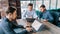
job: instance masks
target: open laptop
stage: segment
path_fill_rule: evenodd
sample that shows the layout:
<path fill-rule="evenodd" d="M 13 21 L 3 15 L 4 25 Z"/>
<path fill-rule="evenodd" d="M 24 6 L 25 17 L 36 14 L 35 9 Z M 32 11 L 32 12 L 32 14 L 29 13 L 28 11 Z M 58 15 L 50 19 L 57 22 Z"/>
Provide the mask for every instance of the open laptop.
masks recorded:
<path fill-rule="evenodd" d="M 41 31 L 44 27 L 43 23 L 41 23 L 37 20 L 36 20 L 32 23 L 32 27 L 33 27 L 35 31 Z"/>
<path fill-rule="evenodd" d="M 33 23 L 35 19 L 36 18 L 26 18 L 27 22 Z"/>

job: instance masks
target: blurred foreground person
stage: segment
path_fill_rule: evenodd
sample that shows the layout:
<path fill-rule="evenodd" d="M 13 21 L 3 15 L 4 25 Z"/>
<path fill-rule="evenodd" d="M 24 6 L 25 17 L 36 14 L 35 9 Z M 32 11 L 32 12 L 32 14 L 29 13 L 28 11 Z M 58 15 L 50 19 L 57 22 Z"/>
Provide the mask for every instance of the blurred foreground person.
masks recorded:
<path fill-rule="evenodd" d="M 16 22 L 15 24 L 16 20 L 15 22 L 17 15 L 17 13 L 15 8 L 13 7 L 9 7 L 7 11 L 6 10 L 6 14 L 7 14 L 5 18 L 3 19 L 2 20 L 0 24 L 0 34 L 18 34 L 14 31 L 15 26 L 16 27 L 22 27 L 23 29 L 23 26 L 18 26 Z M 31 30 L 27 30 L 29 29 L 27 27 L 26 30 L 21 31 L 23 32 L 17 33 L 20 34 L 26 34 L 28 33 L 26 32 Z"/>

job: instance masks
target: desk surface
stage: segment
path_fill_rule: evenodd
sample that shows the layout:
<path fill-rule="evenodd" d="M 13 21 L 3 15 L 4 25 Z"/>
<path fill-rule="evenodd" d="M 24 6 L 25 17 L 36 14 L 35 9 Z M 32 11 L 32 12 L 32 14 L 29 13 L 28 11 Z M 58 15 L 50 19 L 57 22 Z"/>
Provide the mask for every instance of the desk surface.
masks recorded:
<path fill-rule="evenodd" d="M 60 34 L 60 28 L 48 22 L 42 22 L 43 24 L 47 26 L 49 30 L 44 30 L 42 31 L 36 33 L 38 34 Z M 21 25 L 26 26 L 26 22 L 27 24 L 26 20 L 21 19 L 17 19 L 18 24 Z"/>

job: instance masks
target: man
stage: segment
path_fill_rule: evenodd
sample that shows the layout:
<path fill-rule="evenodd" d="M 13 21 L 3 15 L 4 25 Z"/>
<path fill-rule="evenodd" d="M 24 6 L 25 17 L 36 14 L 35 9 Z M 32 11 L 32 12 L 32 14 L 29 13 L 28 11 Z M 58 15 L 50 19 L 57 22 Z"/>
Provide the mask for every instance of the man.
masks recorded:
<path fill-rule="evenodd" d="M 41 19 L 44 21 L 53 22 L 53 18 L 49 11 L 47 11 L 45 5 L 41 5 L 40 8 L 39 14 L 38 12 L 37 14 L 40 20 Z"/>
<path fill-rule="evenodd" d="M 23 16 L 25 18 L 23 19 L 29 18 L 33 19 L 37 19 L 37 16 L 35 10 L 33 10 L 33 5 L 34 4 L 30 3 L 29 2 L 28 7 L 26 11 Z M 27 20 L 28 24 L 27 22 L 28 25 L 31 24 L 30 22 L 32 21 L 30 20 L 31 21 Z M 34 33 L 36 32 L 32 30 Z M 31 26 L 32 25 L 30 25 L 30 26 Z M 29 28 L 30 28 L 30 27 L 29 26 Z"/>
<path fill-rule="evenodd" d="M 17 15 L 16 9 L 13 7 L 9 7 L 7 11 L 6 10 L 6 14 L 7 14 L 5 18 L 3 19 L 2 20 L 0 24 L 0 34 L 17 34 L 14 30 L 15 26 L 18 27 L 15 22 L 14 20 L 16 19 Z M 19 33 L 20 34 L 26 34 L 28 30 L 28 29 L 25 30 Z M 29 31 L 30 31 L 30 30 L 29 29 Z"/>
<path fill-rule="evenodd" d="M 33 18 L 37 19 L 37 15 L 36 14 L 34 9 L 33 11 L 33 5 L 34 4 L 30 3 L 28 5 L 28 10 L 25 11 L 27 12 L 25 12 L 23 17 L 26 18 Z"/>

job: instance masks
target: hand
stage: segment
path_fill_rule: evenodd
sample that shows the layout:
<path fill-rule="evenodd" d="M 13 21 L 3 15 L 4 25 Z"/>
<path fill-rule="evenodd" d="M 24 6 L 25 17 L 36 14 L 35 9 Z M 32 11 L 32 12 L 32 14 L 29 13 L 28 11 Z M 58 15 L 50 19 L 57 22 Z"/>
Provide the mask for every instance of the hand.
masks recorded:
<path fill-rule="evenodd" d="M 42 21 L 47 22 L 49 21 L 45 19 Z"/>
<path fill-rule="evenodd" d="M 48 20 L 44 19 L 41 18 L 41 21 L 48 22 Z"/>
<path fill-rule="evenodd" d="M 32 31 L 32 27 L 30 26 L 26 26 L 26 30 L 29 32 Z"/>

